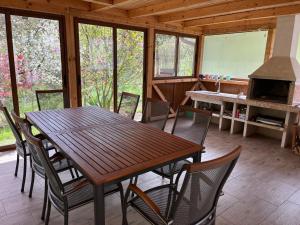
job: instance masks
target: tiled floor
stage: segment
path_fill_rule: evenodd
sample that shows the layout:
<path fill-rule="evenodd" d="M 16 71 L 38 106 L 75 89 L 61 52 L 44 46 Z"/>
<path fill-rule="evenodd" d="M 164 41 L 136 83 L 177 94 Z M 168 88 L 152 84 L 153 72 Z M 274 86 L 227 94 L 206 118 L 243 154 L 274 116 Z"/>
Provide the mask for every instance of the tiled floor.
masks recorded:
<path fill-rule="evenodd" d="M 228 131 L 219 132 L 216 127 L 212 127 L 209 132 L 206 141 L 207 154 L 205 152 L 204 161 L 221 155 L 231 150 L 235 146 L 239 144 L 243 145 L 243 152 L 237 165 L 224 188 L 225 195 L 220 198 L 217 211 L 217 225 L 300 225 L 300 157 L 293 154 L 287 149 L 281 149 L 279 141 L 260 137 L 250 137 L 245 139 L 238 135 L 229 135 Z M 21 173 L 16 179 L 13 175 L 15 163 L 15 152 L 0 154 L 0 225 L 32 225 L 43 224 L 40 217 L 43 193 L 43 180 L 37 179 L 32 199 L 28 199 L 28 193 L 30 178 L 30 173 L 29 171 L 24 195 L 20 193 L 21 179 Z M 119 195 L 115 194 L 106 198 L 106 216 L 108 225 L 121 225 L 121 213 Z M 70 213 L 69 225 L 86 225 L 93 224 L 93 203 Z M 143 189 L 158 185 L 164 182 L 161 178 L 151 173 L 147 173 L 140 178 L 138 185 Z M 135 225 L 149 224 L 131 208 L 128 215 L 130 224 Z M 63 224 L 63 217 L 53 209 L 50 224 L 54 225 Z"/>

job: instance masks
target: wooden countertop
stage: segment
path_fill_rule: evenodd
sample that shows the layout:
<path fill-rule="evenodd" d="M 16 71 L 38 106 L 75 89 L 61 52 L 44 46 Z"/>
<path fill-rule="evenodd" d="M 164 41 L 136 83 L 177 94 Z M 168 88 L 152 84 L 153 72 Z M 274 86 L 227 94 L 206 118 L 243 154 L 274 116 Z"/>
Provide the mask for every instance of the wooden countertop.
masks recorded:
<path fill-rule="evenodd" d="M 256 100 L 246 99 L 248 98 L 244 95 L 240 96 L 240 95 L 225 93 L 216 94 L 215 92 L 205 91 L 187 91 L 186 94 L 188 96 L 193 100 L 207 102 L 229 102 L 241 104 L 248 105 L 265 108 L 268 108 L 282 111 L 293 112 L 297 113 L 300 112 L 300 105 L 299 107 L 295 104 L 296 105 L 291 105 L 283 104 L 279 103 L 267 102 Z"/>

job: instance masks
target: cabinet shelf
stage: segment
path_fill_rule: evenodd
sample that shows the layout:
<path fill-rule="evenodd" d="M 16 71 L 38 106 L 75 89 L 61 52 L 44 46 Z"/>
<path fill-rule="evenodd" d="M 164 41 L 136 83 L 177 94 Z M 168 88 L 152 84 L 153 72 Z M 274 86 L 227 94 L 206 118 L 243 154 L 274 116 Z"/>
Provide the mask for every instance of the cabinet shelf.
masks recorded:
<path fill-rule="evenodd" d="M 281 132 L 285 131 L 285 128 L 284 127 L 280 127 L 266 124 L 256 122 L 252 121 L 247 121 L 247 125 L 248 124 L 256 126 L 265 128 L 270 129 L 276 130 L 279 131 L 283 131 Z"/>

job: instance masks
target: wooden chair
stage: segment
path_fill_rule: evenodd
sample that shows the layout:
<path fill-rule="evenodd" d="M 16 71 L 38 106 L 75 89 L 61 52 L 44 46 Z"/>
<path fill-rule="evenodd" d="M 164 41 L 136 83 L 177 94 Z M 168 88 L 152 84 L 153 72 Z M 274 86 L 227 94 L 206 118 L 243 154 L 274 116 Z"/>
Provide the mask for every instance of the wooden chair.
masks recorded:
<path fill-rule="evenodd" d="M 191 141 L 200 145 L 203 145 L 207 134 L 212 116 L 212 112 L 210 111 L 193 108 L 185 106 L 180 106 L 177 111 L 175 121 L 172 130 L 172 134 L 183 138 Z M 173 163 L 152 171 L 161 176 L 170 180 L 172 184 L 174 175 L 178 173 L 181 169 L 184 164 L 188 164 L 191 162 L 187 160 L 183 160 Z M 199 161 L 201 161 L 201 155 L 203 152 L 199 153 L 200 157 Z"/>
<path fill-rule="evenodd" d="M 30 188 L 29 197 L 32 197 L 32 193 L 34 184 L 35 174 L 39 176 L 44 179 L 44 200 L 41 219 L 44 220 L 47 201 L 48 186 L 47 181 L 47 177 L 43 166 L 35 148 L 31 143 L 27 141 L 27 148 L 29 151 L 31 156 L 32 164 L 32 170 L 31 183 Z M 55 170 L 58 173 L 68 170 L 72 171 L 72 163 L 69 162 L 63 155 L 58 152 L 55 152 L 50 158 L 51 163 L 52 163 Z M 17 125 L 21 128 L 22 133 L 24 133 L 28 131 L 32 136 L 30 123 L 25 119 L 23 119 L 14 115 L 15 120 Z M 41 134 L 37 135 L 34 136 L 37 138 L 41 138 L 39 139 L 43 140 L 47 139 Z M 45 149 L 43 150 L 45 150 L 48 155 L 50 153 Z M 73 179 L 75 177 L 74 176 L 72 172 L 71 173 Z M 44 147 L 45 145 L 42 141 Z M 27 137 L 26 135 L 25 138 Z"/>
<path fill-rule="evenodd" d="M 21 188 L 21 192 L 24 192 L 25 183 L 26 179 L 27 165 L 27 160 L 30 159 L 30 153 L 27 149 L 27 145 L 25 140 L 23 140 L 20 130 L 21 129 L 17 126 L 16 125 L 12 119 L 6 107 L 1 104 L 3 103 L 0 103 L 0 111 L 2 111 L 3 112 L 9 126 L 15 138 L 16 142 L 15 142 L 17 154 L 17 159 L 16 164 L 15 171 L 14 175 L 17 176 L 18 174 L 19 163 L 19 159 L 20 157 L 24 158 L 23 171 L 22 183 Z"/>
<path fill-rule="evenodd" d="M 36 90 L 36 97 L 39 111 L 43 110 L 47 110 L 54 109 L 64 108 L 64 101 L 63 90 Z"/>
<path fill-rule="evenodd" d="M 158 100 L 149 98 L 147 98 L 142 117 L 142 123 L 146 124 L 159 129 L 164 130 L 166 123 L 167 122 L 170 109 L 170 103 L 168 102 Z"/>
<path fill-rule="evenodd" d="M 93 187 L 84 177 L 80 177 L 65 183 L 62 182 L 58 174 L 53 165 L 53 163 L 45 150 L 41 139 L 34 137 L 31 133 L 29 127 L 24 130 L 24 134 L 28 142 L 35 150 L 40 160 L 42 165 L 45 170 L 45 173 L 48 179 L 48 186 L 49 184 L 48 193 L 47 212 L 46 217 L 45 224 L 48 225 L 52 204 L 64 217 L 64 224 L 67 225 L 68 223 L 68 217 L 69 211 L 80 207 L 93 201 L 94 196 Z M 105 187 L 105 193 L 106 195 L 114 193 L 120 190 L 121 200 L 123 203 L 123 189 L 121 183 L 117 184 L 112 184 Z"/>
<path fill-rule="evenodd" d="M 128 206 L 132 206 L 134 208 L 152 224 L 159 225 L 165 225 L 169 224 L 176 225 L 190 225 L 194 224 L 209 225 L 214 225 L 216 218 L 216 208 L 220 194 L 225 183 L 232 171 L 239 157 L 242 148 L 239 146 L 230 153 L 222 157 L 209 161 L 185 165 L 177 176 L 175 184 L 169 184 L 155 187 L 144 192 L 136 186 L 132 184 L 130 184 L 126 193 L 123 208 L 124 213 L 123 222 L 124 225 L 128 224 L 127 221 L 127 210 Z M 137 196 L 128 201 L 130 192 L 134 192 Z M 179 184 L 182 179 L 182 185 Z"/>
<path fill-rule="evenodd" d="M 119 105 L 117 110 L 117 114 L 118 113 L 122 115 L 131 119 L 134 119 L 135 114 L 137 109 L 140 97 L 139 95 L 131 94 L 133 93 L 122 92 L 122 93 Z"/>

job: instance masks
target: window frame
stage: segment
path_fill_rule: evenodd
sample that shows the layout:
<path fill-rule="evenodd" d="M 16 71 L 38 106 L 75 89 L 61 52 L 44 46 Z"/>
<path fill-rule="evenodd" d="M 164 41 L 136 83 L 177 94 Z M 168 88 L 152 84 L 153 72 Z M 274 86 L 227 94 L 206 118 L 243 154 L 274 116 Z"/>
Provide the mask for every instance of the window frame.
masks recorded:
<path fill-rule="evenodd" d="M 148 38 L 147 32 L 148 32 L 147 28 L 140 27 L 136 26 L 132 26 L 100 21 L 91 19 L 87 19 L 80 17 L 74 17 L 74 24 L 75 46 L 76 71 L 77 87 L 77 103 L 80 108 L 82 105 L 82 95 L 81 72 L 80 48 L 79 31 L 79 24 L 84 24 L 91 25 L 108 27 L 112 28 L 113 32 L 113 104 L 114 112 L 118 111 L 117 110 L 118 104 L 117 94 L 118 90 L 117 83 L 118 76 L 117 65 L 118 67 L 117 58 L 117 29 L 124 29 L 142 32 L 144 33 L 144 44 L 143 42 L 144 47 L 143 74 L 143 87 L 142 104 L 142 108 L 144 108 L 145 100 L 146 96 L 147 80 L 147 45 L 148 41 L 147 36 Z"/>
<path fill-rule="evenodd" d="M 187 34 L 175 32 L 160 30 L 155 30 L 154 32 L 153 55 L 153 80 L 162 80 L 175 79 L 190 78 L 197 77 L 196 71 L 197 67 L 197 63 L 199 44 L 199 40 L 197 35 Z M 158 77 L 155 76 L 155 70 L 156 44 L 156 36 L 157 34 L 174 36 L 176 38 L 175 55 L 175 75 L 173 76 L 168 77 L 164 76 Z M 179 38 L 195 38 L 194 57 L 193 74 L 189 76 L 178 76 L 178 72 L 179 54 Z"/>
<path fill-rule="evenodd" d="M 19 101 L 17 85 L 16 76 L 17 78 L 14 56 L 14 48 L 12 32 L 12 16 L 21 16 L 35 18 L 54 20 L 58 21 L 59 27 L 60 48 L 61 64 L 62 82 L 62 86 L 64 97 L 64 107 L 69 108 L 70 106 L 69 83 L 68 66 L 68 62 L 67 41 L 66 36 L 65 17 L 64 15 L 60 15 L 48 13 L 31 11 L 27 10 L 15 9 L 0 7 L 0 14 L 3 14 L 5 17 L 5 29 L 6 35 L 7 49 L 9 64 L 11 85 L 11 89 L 13 105 L 14 110 L 19 116 Z M 3 151 L 14 149 L 16 145 L 9 145 L 5 146 L 0 146 L 0 152 Z"/>

